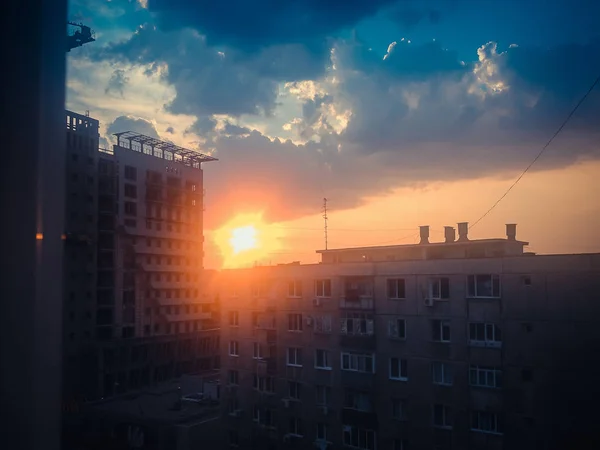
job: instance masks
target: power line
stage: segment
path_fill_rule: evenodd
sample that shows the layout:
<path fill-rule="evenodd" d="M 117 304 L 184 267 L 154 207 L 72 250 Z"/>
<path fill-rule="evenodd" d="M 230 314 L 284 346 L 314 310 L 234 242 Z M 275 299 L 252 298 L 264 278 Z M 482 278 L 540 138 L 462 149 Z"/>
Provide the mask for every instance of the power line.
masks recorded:
<path fill-rule="evenodd" d="M 502 201 L 521 179 L 537 161 L 566 125 L 581 105 L 600 81 L 600 75 L 599 75 L 582 98 L 578 102 L 565 119 L 560 126 L 532 161 L 519 176 L 503 194 L 486 212 L 469 227 L 469 229 L 473 228 L 476 225 L 484 218 Z"/>

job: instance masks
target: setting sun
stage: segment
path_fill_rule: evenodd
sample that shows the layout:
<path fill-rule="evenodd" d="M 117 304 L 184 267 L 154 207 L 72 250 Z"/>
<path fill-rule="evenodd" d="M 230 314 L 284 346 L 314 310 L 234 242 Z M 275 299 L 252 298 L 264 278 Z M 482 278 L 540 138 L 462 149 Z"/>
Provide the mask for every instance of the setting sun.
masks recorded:
<path fill-rule="evenodd" d="M 257 237 L 258 233 L 255 227 L 251 225 L 247 226 L 243 226 L 232 230 L 231 235 L 229 242 L 234 253 L 235 254 L 252 249 L 259 248 L 259 242 Z"/>
<path fill-rule="evenodd" d="M 222 268 L 229 268 L 250 266 L 256 263 L 269 263 L 282 247 L 283 229 L 276 224 L 268 224 L 263 221 L 262 215 L 258 213 L 238 215 L 218 229 L 214 231 L 212 237 L 219 250 L 222 260 Z"/>

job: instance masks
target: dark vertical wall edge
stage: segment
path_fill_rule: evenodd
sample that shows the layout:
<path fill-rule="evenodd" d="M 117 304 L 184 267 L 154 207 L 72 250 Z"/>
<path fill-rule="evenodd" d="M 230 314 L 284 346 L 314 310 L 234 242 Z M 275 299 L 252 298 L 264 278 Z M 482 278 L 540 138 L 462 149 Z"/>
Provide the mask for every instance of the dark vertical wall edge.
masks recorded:
<path fill-rule="evenodd" d="M 63 0 L 46 1 L 34 0 L 3 4 L 1 32 L 4 61 L 10 61 L 5 69 L 1 106 L 0 129 L 3 138 L 1 187 L 2 234 L 2 313 L 0 317 L 0 355 L 2 362 L 0 385 L 1 429 L 0 434 L 5 442 L 12 442 L 18 449 L 40 449 L 57 450 L 60 446 L 60 396 L 62 285 L 62 250 L 65 148 L 64 104 L 65 88 L 65 50 L 67 2 Z M 36 233 L 43 233 L 43 239 L 36 241 Z"/>

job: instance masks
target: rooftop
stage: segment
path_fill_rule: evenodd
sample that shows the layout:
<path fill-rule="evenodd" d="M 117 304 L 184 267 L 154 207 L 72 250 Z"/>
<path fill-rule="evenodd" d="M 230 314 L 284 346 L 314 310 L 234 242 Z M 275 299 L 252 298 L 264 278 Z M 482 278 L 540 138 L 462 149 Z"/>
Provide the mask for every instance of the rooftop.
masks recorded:
<path fill-rule="evenodd" d="M 190 425 L 214 419 L 219 416 L 219 405 L 218 400 L 212 400 L 208 394 L 204 392 L 207 380 L 197 376 L 183 376 L 177 379 L 133 393 L 126 394 L 92 403 L 87 405 L 88 412 L 114 416 L 116 418 L 140 419 L 180 425 Z"/>
<path fill-rule="evenodd" d="M 204 162 L 217 161 L 214 157 L 201 153 L 195 150 L 187 149 L 166 141 L 161 140 L 131 131 L 127 131 L 113 134 L 117 137 L 118 146 L 124 148 L 139 152 L 169 161 L 178 162 L 191 167 L 200 168 L 200 164 Z"/>

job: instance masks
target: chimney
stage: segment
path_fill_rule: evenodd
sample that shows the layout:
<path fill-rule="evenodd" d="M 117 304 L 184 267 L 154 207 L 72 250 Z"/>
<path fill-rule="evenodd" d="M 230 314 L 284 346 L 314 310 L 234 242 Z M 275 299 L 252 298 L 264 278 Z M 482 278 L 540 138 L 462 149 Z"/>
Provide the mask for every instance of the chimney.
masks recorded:
<path fill-rule="evenodd" d="M 516 224 L 506 224 L 506 235 L 508 240 L 516 240 Z"/>
<path fill-rule="evenodd" d="M 445 226 L 444 228 L 445 242 L 447 243 L 451 243 L 455 241 L 455 230 L 454 228 L 449 226 Z"/>
<path fill-rule="evenodd" d="M 458 226 L 458 233 L 459 235 L 458 240 L 459 242 L 464 241 L 468 241 L 468 222 L 462 222 L 457 224 Z"/>
<path fill-rule="evenodd" d="M 425 244 L 429 243 L 429 226 L 420 226 L 420 244 Z"/>

